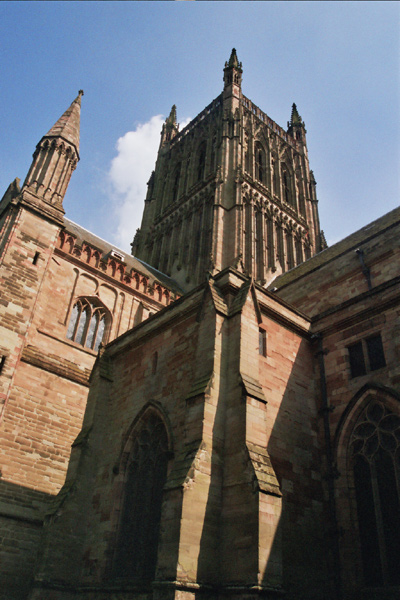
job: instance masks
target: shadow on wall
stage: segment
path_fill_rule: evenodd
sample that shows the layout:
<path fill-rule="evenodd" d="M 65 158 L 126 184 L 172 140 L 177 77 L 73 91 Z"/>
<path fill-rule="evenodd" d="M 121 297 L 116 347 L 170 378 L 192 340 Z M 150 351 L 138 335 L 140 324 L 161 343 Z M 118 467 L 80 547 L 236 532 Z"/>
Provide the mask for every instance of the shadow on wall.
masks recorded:
<path fill-rule="evenodd" d="M 0 600 L 25 600 L 28 594 L 35 567 L 42 532 L 43 516 L 53 496 L 14 484 L 1 479 L 0 484 Z"/>
<path fill-rule="evenodd" d="M 230 594 L 223 591 L 224 585 L 242 592 L 245 598 L 259 597 L 259 593 L 250 589 L 258 585 L 273 597 L 281 597 L 284 590 L 286 600 L 326 600 L 334 598 L 333 566 L 321 474 L 325 469 L 318 430 L 320 426 L 316 396 L 313 383 L 313 360 L 315 349 L 308 341 L 302 340 L 286 381 L 276 381 L 276 389 L 268 391 L 267 376 L 263 387 L 268 403 L 266 409 L 266 425 L 270 432 L 268 452 L 282 491 L 281 508 L 279 512 L 279 498 L 260 492 L 246 445 L 246 400 L 239 386 L 219 398 L 213 433 L 213 445 L 211 455 L 211 475 L 197 567 L 197 582 L 211 586 L 219 580 L 222 584 L 220 598 Z M 270 367 L 269 360 L 289 360 L 275 354 L 273 347 L 269 358 L 261 359 L 260 382 Z M 221 432 L 225 428 L 225 444 L 221 444 Z M 281 398 L 279 405 L 274 405 L 278 394 Z M 199 598 L 204 598 L 204 593 L 198 593 Z"/>

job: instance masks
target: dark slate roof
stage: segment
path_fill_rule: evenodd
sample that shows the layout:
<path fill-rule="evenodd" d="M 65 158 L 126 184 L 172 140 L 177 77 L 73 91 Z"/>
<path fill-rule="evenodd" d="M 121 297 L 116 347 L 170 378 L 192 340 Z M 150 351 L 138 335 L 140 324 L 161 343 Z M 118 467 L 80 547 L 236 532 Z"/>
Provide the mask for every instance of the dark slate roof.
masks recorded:
<path fill-rule="evenodd" d="M 171 278 L 146 263 L 131 255 L 125 251 L 106 241 L 72 221 L 64 217 L 64 223 L 66 230 L 76 238 L 78 244 L 80 245 L 84 242 L 100 251 L 103 258 L 110 254 L 113 249 L 124 257 L 122 262 L 126 265 L 127 270 L 133 269 L 135 271 L 148 277 L 152 283 L 155 281 L 170 290 L 181 295 L 184 293 L 178 284 Z"/>
<path fill-rule="evenodd" d="M 378 219 L 369 224 L 328 248 L 322 251 L 298 266 L 279 276 L 270 283 L 268 290 L 278 290 L 289 284 L 293 283 L 298 279 L 324 266 L 333 260 L 359 246 L 382 231 L 391 227 L 400 221 L 400 208 L 396 208 Z"/>

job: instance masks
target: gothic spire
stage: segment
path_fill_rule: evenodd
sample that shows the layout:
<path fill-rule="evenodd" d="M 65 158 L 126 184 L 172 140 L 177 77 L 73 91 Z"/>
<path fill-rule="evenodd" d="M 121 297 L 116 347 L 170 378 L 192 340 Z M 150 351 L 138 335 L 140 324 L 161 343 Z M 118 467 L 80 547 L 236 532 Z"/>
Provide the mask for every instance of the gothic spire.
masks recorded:
<path fill-rule="evenodd" d="M 42 137 L 36 148 L 31 165 L 22 190 L 29 191 L 32 204 L 34 198 L 54 206 L 58 210 L 62 209 L 62 204 L 70 178 L 79 158 L 80 116 L 82 89 L 70 106 L 50 129 L 46 135 Z"/>
<path fill-rule="evenodd" d="M 75 146 L 76 151 L 79 155 L 80 122 L 81 98 L 84 94 L 83 90 L 79 90 L 78 95 L 67 110 L 63 114 L 51 128 L 44 137 L 47 138 L 61 138 L 70 144 Z"/>

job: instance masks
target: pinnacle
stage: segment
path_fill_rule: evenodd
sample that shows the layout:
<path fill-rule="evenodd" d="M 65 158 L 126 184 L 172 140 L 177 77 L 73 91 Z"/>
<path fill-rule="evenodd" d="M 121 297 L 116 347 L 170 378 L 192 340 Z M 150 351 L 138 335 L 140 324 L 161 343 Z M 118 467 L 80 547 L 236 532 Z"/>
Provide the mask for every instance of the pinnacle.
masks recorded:
<path fill-rule="evenodd" d="M 172 124 L 176 124 L 177 118 L 176 105 L 174 104 L 171 109 L 171 111 L 169 117 L 167 118 L 167 122 Z"/>
<path fill-rule="evenodd" d="M 294 102 L 292 106 L 291 121 L 291 125 L 299 124 L 302 123 L 302 119 L 298 112 L 297 107 L 295 103 Z"/>
<path fill-rule="evenodd" d="M 229 62 L 225 62 L 225 70 L 227 69 L 231 69 L 233 68 L 239 70 L 239 72 L 242 72 L 242 63 L 238 61 L 236 50 L 237 49 L 233 48 L 230 57 Z"/>
<path fill-rule="evenodd" d="M 72 145 L 74 145 L 79 155 L 80 120 L 81 98 L 84 94 L 83 90 L 79 90 L 78 95 L 67 110 L 63 114 L 44 137 L 61 137 Z"/>
<path fill-rule="evenodd" d="M 238 67 L 239 65 L 235 47 L 234 49 L 233 47 L 231 54 L 228 65 L 230 67 Z"/>

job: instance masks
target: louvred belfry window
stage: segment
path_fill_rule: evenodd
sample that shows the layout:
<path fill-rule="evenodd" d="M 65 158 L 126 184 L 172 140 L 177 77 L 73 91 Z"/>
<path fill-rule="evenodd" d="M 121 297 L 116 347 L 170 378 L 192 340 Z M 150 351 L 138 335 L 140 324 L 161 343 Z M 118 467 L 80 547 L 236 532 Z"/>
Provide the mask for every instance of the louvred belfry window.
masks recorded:
<path fill-rule="evenodd" d="M 382 402 L 373 400 L 366 408 L 358 420 L 350 440 L 350 457 L 352 462 L 359 531 L 365 584 L 373 587 L 400 585 L 400 505 L 399 501 L 400 479 L 400 417 L 390 412 Z"/>
<path fill-rule="evenodd" d="M 67 339 L 97 352 L 102 341 L 105 340 L 109 324 L 108 312 L 102 304 L 95 299 L 79 298 L 75 303 L 72 309 L 67 334 Z"/>

